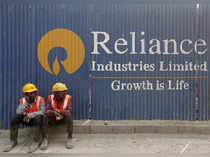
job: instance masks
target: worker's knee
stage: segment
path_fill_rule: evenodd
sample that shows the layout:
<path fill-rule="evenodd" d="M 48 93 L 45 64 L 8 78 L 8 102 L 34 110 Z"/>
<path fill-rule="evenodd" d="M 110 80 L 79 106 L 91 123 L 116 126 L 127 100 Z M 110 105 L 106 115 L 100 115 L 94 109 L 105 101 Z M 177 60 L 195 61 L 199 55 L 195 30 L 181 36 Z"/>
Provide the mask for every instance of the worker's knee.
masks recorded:
<path fill-rule="evenodd" d="M 43 124 L 44 116 L 43 115 L 39 115 L 37 116 L 33 119 L 33 123 L 35 126 L 39 126 Z"/>
<path fill-rule="evenodd" d="M 11 122 L 11 126 L 15 126 L 14 125 L 22 123 L 23 119 L 23 115 L 17 114 L 12 118 Z"/>
<path fill-rule="evenodd" d="M 64 119 L 65 123 L 69 125 L 73 125 L 73 121 L 72 116 L 71 114 L 66 114 L 64 117 Z"/>
<path fill-rule="evenodd" d="M 67 121 L 73 121 L 72 116 L 70 113 L 69 114 L 65 114 L 64 117 Z"/>

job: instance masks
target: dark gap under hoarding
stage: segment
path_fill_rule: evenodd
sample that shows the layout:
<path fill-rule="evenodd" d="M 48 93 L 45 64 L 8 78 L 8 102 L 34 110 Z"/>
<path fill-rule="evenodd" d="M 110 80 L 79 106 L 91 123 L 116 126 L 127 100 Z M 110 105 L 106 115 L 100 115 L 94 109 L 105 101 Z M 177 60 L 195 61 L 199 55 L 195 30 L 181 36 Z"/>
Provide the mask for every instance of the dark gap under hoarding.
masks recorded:
<path fill-rule="evenodd" d="M 39 0 L 33 1 L 19 0 L 15 1 L 9 0 L 3 0 L 0 4 L 0 24 L 1 76 L 0 82 L 1 86 L 0 105 L 0 128 L 8 128 L 12 117 L 18 104 L 18 98 L 22 96 L 21 89 L 26 82 L 34 82 L 39 89 L 39 95 L 46 97 L 50 94 L 52 85 L 58 81 L 66 83 L 69 88 L 68 92 L 73 96 L 73 119 L 83 119 L 92 118 L 98 120 L 150 120 L 154 119 L 173 120 L 207 120 L 209 112 L 208 102 L 209 96 L 209 72 L 209 30 L 210 2 L 203 0 L 198 1 L 192 0 L 102 0 L 75 1 L 59 0 Z"/>

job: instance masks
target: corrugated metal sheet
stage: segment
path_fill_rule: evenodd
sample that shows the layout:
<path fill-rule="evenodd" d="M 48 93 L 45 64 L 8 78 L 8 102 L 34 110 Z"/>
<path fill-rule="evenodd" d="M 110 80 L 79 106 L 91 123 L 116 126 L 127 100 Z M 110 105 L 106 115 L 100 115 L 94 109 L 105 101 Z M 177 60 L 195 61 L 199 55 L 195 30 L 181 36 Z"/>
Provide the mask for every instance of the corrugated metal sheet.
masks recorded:
<path fill-rule="evenodd" d="M 194 42 L 199 39 L 204 39 L 207 43 L 207 49 L 209 42 L 209 2 L 206 0 L 142 0 L 89 0 L 85 1 L 81 0 L 74 1 L 64 0 L 38 0 L 34 1 L 20 0 L 4 0 L 0 2 L 0 41 L 1 74 L 0 83 L 1 87 L 0 100 L 0 128 L 8 128 L 12 116 L 15 112 L 17 106 L 18 98 L 22 96 L 21 89 L 26 82 L 33 82 L 38 86 L 40 95 L 45 97 L 50 93 L 52 85 L 57 81 L 61 81 L 67 84 L 70 88 L 68 92 L 73 95 L 73 113 L 74 119 L 87 119 L 88 115 L 94 119 L 105 119 L 109 120 L 124 119 L 168 119 L 193 120 L 195 119 L 204 120 L 208 119 L 209 110 L 208 103 L 209 94 L 208 72 L 172 72 L 168 71 L 164 72 L 159 70 L 160 61 L 164 61 L 167 67 L 169 63 L 182 64 L 186 62 L 198 63 L 209 62 L 209 53 L 202 55 L 196 55 L 194 49 L 190 55 L 152 55 L 148 53 L 150 47 L 149 42 L 152 39 L 157 39 L 161 41 L 167 39 L 175 39 L 178 45 L 184 39 L 189 39 Z M 50 49 L 53 44 L 50 37 L 46 39 L 50 42 L 40 49 L 44 52 L 38 55 L 38 50 L 39 44 L 44 35 L 49 32 L 57 29 L 70 30 L 76 34 L 84 44 L 85 52 L 85 58 L 84 62 L 76 72 L 70 74 L 69 70 L 81 62 L 81 56 L 76 56 L 65 66 L 61 65 L 66 58 L 68 59 L 68 52 L 62 46 L 51 49 L 48 57 L 46 51 Z M 155 64 L 147 70 L 129 70 L 129 66 L 122 71 L 118 71 L 110 70 L 111 64 L 149 64 Z M 165 87 L 171 80 L 174 84 L 181 80 L 189 84 L 189 90 L 166 90 L 167 87 L 160 91 L 156 89 L 158 82 L 164 83 Z M 54 35 L 53 38 L 58 42 L 65 40 L 66 45 L 72 45 L 72 49 L 79 52 L 82 44 L 72 36 L 68 38 L 65 33 L 60 35 Z M 97 41 L 104 41 L 105 39 L 103 32 L 111 38 L 104 44 L 113 54 L 107 54 L 102 46 L 98 45 L 98 50 L 101 54 L 91 54 L 94 50 L 94 33 L 99 33 Z M 153 85 L 152 90 L 130 90 L 132 83 L 138 83 L 143 81 L 148 82 Z M 115 41 L 124 38 L 127 42 L 127 46 L 118 46 L 120 51 L 128 49 L 125 54 L 116 54 Z M 111 85 L 115 80 L 115 88 L 117 88 L 117 82 L 128 83 L 128 90 L 113 91 Z M 94 64 L 109 64 L 106 70 L 91 69 Z M 161 42 L 160 51 L 163 52 L 164 47 Z M 172 53 L 173 49 L 170 45 L 168 51 Z M 142 42 L 145 42 L 145 49 L 142 49 Z M 136 49 L 137 54 L 129 54 Z M 185 49 L 189 50 L 187 46 L 183 45 Z M 140 54 L 144 51 L 148 54 Z M 135 40 L 135 48 L 133 44 Z M 54 62 L 57 58 L 58 62 Z"/>
<path fill-rule="evenodd" d="M 0 80 L 0 88 L 4 87 L 3 86 L 3 76 L 2 78 L 3 75 L 2 68 L 0 68 L 0 75 L 1 73 Z M 2 51 L 3 53 L 2 48 L 2 42 L 0 42 L 0 60 L 2 63 L 2 53 L 3 55 Z M 3 128 L 3 125 L 2 116 L 0 116 L 0 128 Z M 2 9 L 3 7 L 1 2 L 0 5 L 0 9 L 1 7 L 0 12 L 0 17 L 2 17 Z M 3 18 L 0 18 L 0 30 L 2 30 L 2 20 L 1 19 Z M 2 31 L 0 31 L 0 41 L 2 41 L 2 37 L 3 35 Z M 0 111 L 4 110 L 3 109 L 3 105 L 0 105 Z"/>
<path fill-rule="evenodd" d="M 208 61 L 208 52 L 204 55 L 196 55 L 195 50 L 189 55 L 148 55 L 150 39 L 156 39 L 160 40 L 171 39 L 175 39 L 178 45 L 184 39 L 190 39 L 195 42 L 198 39 L 204 39 L 208 42 L 206 34 L 201 34 L 199 25 L 204 25 L 208 27 L 199 17 L 198 9 L 195 1 L 164 1 L 160 0 L 156 1 L 134 1 L 122 1 L 118 3 L 114 1 L 105 2 L 103 5 L 95 4 L 95 10 L 92 14 L 93 20 L 93 30 L 98 30 L 109 33 L 111 41 L 106 43 L 107 48 L 114 54 L 106 54 L 104 48 L 99 49 L 100 55 L 92 55 L 92 60 L 93 64 L 111 64 L 110 61 L 114 64 L 129 64 L 127 63 L 137 64 L 142 61 L 145 64 L 155 64 L 155 71 L 146 71 L 140 70 L 124 72 L 112 72 L 100 69 L 100 72 L 94 69 L 93 74 L 93 115 L 94 119 L 106 119 L 110 120 L 127 119 L 156 119 L 191 120 L 197 119 L 206 120 L 208 111 L 207 100 L 207 89 L 200 88 L 207 85 L 208 72 L 195 72 L 197 71 L 188 72 L 160 71 L 159 68 L 160 61 L 163 61 L 167 67 L 171 64 L 184 64 L 186 61 L 195 64 L 200 64 L 204 61 Z M 129 52 L 120 55 L 115 52 L 114 43 L 118 38 L 123 38 L 128 41 L 127 47 Z M 178 82 L 183 81 L 190 85 L 188 90 L 167 90 L 167 85 L 169 81 L 173 81 L 173 87 Z M 153 85 L 152 90 L 129 90 L 133 83 L 137 83 L 145 81 L 149 82 Z M 138 54 L 133 55 L 129 54 L 132 49 L 132 38 L 129 32 L 136 32 L 136 51 Z M 122 89 L 122 83 L 128 83 L 129 89 L 125 90 L 114 90 L 110 87 L 114 81 L 116 89 L 120 83 Z M 145 51 L 147 54 L 139 54 L 142 50 L 140 47 L 140 40 L 145 39 Z M 165 83 L 165 88 L 161 91 L 156 90 L 157 81 Z M 196 93 L 199 99 L 198 104 L 196 104 Z M 173 52 L 172 46 L 169 46 L 169 52 Z M 160 51 L 163 52 L 164 46 L 161 45 Z M 103 35 L 101 35 L 100 41 L 103 41 Z M 196 88 L 196 82 L 199 82 L 198 88 Z M 209 17 L 206 13 L 203 17 Z M 140 34 L 144 31 L 144 35 Z M 125 50 L 125 46 L 121 50 Z"/>
<path fill-rule="evenodd" d="M 197 38 L 202 38 L 206 39 L 207 43 L 209 44 L 210 38 L 209 34 L 210 34 L 209 26 L 210 24 L 210 1 L 206 0 L 200 0 L 199 3 L 199 9 L 197 9 L 198 19 L 198 25 L 199 29 L 198 33 Z M 207 74 L 208 75 L 208 79 L 205 79 L 199 80 L 199 112 L 198 119 L 201 120 L 205 120 L 209 119 L 210 109 L 209 103 L 210 101 L 210 95 L 209 89 L 210 91 L 209 82 L 209 70 Z M 198 57 L 199 62 L 200 61 L 203 61 L 208 59 L 208 63 L 210 59 L 209 49 L 209 45 L 208 44 L 208 48 L 207 55 Z M 200 73 L 197 75 L 207 75 L 204 73 Z M 209 69 L 210 64 L 208 64 L 208 71 Z"/>
<path fill-rule="evenodd" d="M 88 106 L 89 100 L 88 91 L 89 87 L 88 68 L 89 68 L 88 61 L 88 56 L 86 56 L 83 64 L 75 73 L 71 74 L 67 73 L 67 69 L 71 69 L 71 63 L 64 67 L 61 61 L 64 61 L 67 57 L 67 53 L 62 46 L 53 48 L 50 51 L 49 56 L 45 56 L 45 49 L 49 48 L 50 44 L 41 49 L 43 52 L 42 57 L 47 58 L 45 62 L 49 62 L 50 67 L 53 72 L 53 64 L 57 55 L 58 59 L 59 65 L 55 66 L 58 72 L 60 66 L 60 73 L 57 75 L 51 74 L 44 69 L 38 59 L 37 53 L 38 49 L 38 45 L 43 36 L 50 31 L 59 28 L 63 28 L 72 30 L 82 38 L 85 45 L 88 45 L 89 41 L 85 38 L 88 36 L 87 17 L 82 15 L 86 15 L 86 9 L 78 3 L 79 8 L 75 8 L 72 3 L 62 4 L 50 2 L 46 3 L 41 3 L 34 1 L 5 1 L 3 5 L 1 13 L 1 30 L 2 34 L 1 45 L 1 84 L 2 82 L 0 98 L 1 109 L 0 113 L 1 121 L 1 126 L 8 129 L 12 115 L 14 115 L 18 102 L 19 97 L 23 96 L 21 91 L 24 84 L 28 82 L 32 82 L 36 84 L 39 90 L 39 95 L 43 96 L 47 99 L 47 95 L 51 93 L 51 88 L 54 83 L 58 81 L 66 83 L 69 88 L 68 92 L 73 96 L 72 104 L 73 106 L 73 119 L 88 119 Z M 75 50 L 80 48 L 79 43 L 73 43 Z M 62 41 L 64 34 L 62 34 L 56 37 Z M 79 63 L 79 58 L 75 57 L 71 61 L 75 60 Z M 68 38 L 67 43 L 71 44 L 71 43 Z"/>

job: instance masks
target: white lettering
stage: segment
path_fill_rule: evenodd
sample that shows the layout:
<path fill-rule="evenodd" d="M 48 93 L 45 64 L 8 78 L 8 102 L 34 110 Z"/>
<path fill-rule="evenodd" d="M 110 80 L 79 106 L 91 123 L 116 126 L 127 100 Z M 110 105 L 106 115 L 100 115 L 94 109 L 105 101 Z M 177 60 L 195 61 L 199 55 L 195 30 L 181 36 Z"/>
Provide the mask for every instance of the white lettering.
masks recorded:
<path fill-rule="evenodd" d="M 168 40 L 163 40 L 164 44 L 164 50 L 163 54 L 167 54 L 165 55 L 171 54 L 178 55 L 177 48 L 177 44 L 175 39 L 169 39 L 171 40 L 166 39 Z M 169 47 L 169 43 L 172 42 L 173 44 L 173 53 L 169 53 L 168 49 Z"/>
<path fill-rule="evenodd" d="M 108 33 L 104 32 L 91 32 L 94 36 L 94 48 L 92 52 L 90 53 L 93 54 L 100 54 L 98 50 L 98 45 L 99 45 L 104 49 L 106 53 L 111 54 L 113 53 L 106 47 L 105 43 L 107 43 L 109 41 L 110 37 Z M 98 35 L 100 34 L 104 36 L 104 40 L 99 42 L 98 39 Z"/>
<path fill-rule="evenodd" d="M 91 53 L 97 55 L 103 53 L 99 51 L 104 51 L 104 53 L 109 54 L 113 54 L 114 52 L 118 54 L 123 55 L 128 53 L 132 55 L 135 54 L 139 54 L 144 55 L 149 54 L 156 55 L 154 54 L 161 55 L 178 55 L 182 54 L 184 55 L 188 55 L 194 52 L 195 53 L 199 55 L 204 55 L 207 51 L 207 43 L 204 39 L 200 39 L 193 41 L 190 39 L 182 39 L 179 44 L 176 40 L 177 39 L 167 39 L 163 40 L 155 39 L 145 40 L 145 32 L 140 32 L 139 38 L 140 36 L 140 38 L 137 42 L 136 37 L 136 32 L 130 32 L 130 42 L 125 38 L 119 38 L 114 41 L 110 39 L 110 34 L 106 32 L 91 32 L 93 35 L 93 49 Z M 136 50 L 136 41 L 139 47 L 139 50 Z M 162 51 L 161 53 L 161 49 L 163 49 Z M 127 44 L 130 43 L 131 45 Z M 148 48 L 148 50 L 145 49 Z M 145 42 L 147 41 L 148 43 Z"/>
<path fill-rule="evenodd" d="M 154 41 L 156 43 L 149 48 L 149 53 L 152 54 L 161 54 L 160 47 L 160 41 L 157 39 L 152 39 L 152 41 L 151 39 L 149 43 L 150 45 L 153 44 Z M 152 50 L 155 48 L 157 50 Z"/>
<path fill-rule="evenodd" d="M 127 48 L 123 51 L 124 50 L 120 51 L 118 48 L 118 46 L 122 45 L 123 46 L 127 46 L 127 41 L 125 39 L 121 38 L 115 41 L 115 52 L 119 54 L 123 54 L 127 52 L 128 48 Z"/>
<path fill-rule="evenodd" d="M 197 52 L 197 54 L 201 55 L 205 54 L 207 50 L 206 45 L 207 47 L 206 41 L 201 39 L 198 39 L 195 43 L 195 52 Z"/>
<path fill-rule="evenodd" d="M 135 49 L 135 32 L 130 32 L 132 41 L 132 49 L 130 53 L 131 54 L 137 54 L 136 50 Z"/>
<path fill-rule="evenodd" d="M 186 40 L 182 40 L 180 44 L 180 50 L 182 54 L 190 54 L 192 51 L 192 47 L 189 51 L 185 51 L 183 47 L 183 45 L 186 41 L 188 44 L 188 45 L 192 44 L 192 41 L 188 39 L 184 39 Z"/>

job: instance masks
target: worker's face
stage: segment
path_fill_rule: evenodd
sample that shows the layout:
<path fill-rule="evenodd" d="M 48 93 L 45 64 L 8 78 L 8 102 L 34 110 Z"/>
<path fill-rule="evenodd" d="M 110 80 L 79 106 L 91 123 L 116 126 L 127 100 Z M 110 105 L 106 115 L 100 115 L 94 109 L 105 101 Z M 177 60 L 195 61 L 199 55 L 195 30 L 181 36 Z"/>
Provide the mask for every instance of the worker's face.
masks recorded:
<path fill-rule="evenodd" d="M 25 93 L 25 98 L 28 103 L 33 103 L 34 102 L 37 95 L 37 94 L 36 90 L 35 92 Z"/>
<path fill-rule="evenodd" d="M 61 101 L 64 99 L 65 95 L 65 91 L 57 91 L 59 92 L 54 92 L 55 98 L 56 100 Z"/>

